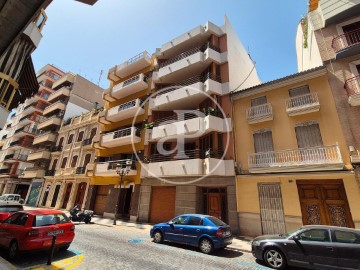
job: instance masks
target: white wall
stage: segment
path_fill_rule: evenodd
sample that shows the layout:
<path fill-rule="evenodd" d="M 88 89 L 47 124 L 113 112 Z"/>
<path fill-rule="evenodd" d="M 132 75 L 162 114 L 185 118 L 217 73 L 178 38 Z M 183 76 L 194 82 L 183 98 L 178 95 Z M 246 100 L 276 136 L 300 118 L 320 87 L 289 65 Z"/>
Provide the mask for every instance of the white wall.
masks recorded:
<path fill-rule="evenodd" d="M 64 118 L 62 119 L 67 120 L 69 118 L 80 115 L 80 114 L 84 112 L 88 112 L 88 110 L 77 105 L 73 103 L 69 102 L 67 105 L 65 112 Z"/>

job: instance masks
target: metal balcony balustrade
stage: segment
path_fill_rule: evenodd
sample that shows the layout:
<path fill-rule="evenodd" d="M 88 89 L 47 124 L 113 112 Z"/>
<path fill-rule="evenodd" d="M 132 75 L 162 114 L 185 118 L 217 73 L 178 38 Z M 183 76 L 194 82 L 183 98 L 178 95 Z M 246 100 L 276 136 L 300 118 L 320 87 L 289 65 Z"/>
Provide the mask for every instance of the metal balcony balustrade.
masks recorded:
<path fill-rule="evenodd" d="M 9 154 L 4 157 L 4 160 L 11 159 L 23 161 L 26 161 L 28 156 L 29 155 L 25 155 L 20 153 L 12 153 L 14 154 Z"/>
<path fill-rule="evenodd" d="M 272 107 L 270 103 L 266 103 L 266 104 L 259 105 L 257 106 L 253 106 L 247 109 L 247 114 L 246 112 L 247 118 L 249 120 L 260 118 L 266 116 L 272 115 Z"/>
<path fill-rule="evenodd" d="M 360 28 L 355 30 L 339 36 L 333 39 L 332 43 L 332 47 L 336 53 L 347 48 L 352 46 L 356 44 L 360 44 Z"/>
<path fill-rule="evenodd" d="M 83 146 L 90 145 L 92 142 L 92 138 L 87 139 L 83 140 L 82 144 Z"/>
<path fill-rule="evenodd" d="M 37 134 L 37 129 L 35 128 L 30 128 L 30 126 L 26 126 L 22 127 L 18 129 L 13 133 L 16 134 L 23 131 L 24 132 L 32 134 Z"/>
<path fill-rule="evenodd" d="M 249 168 L 258 168 L 277 167 L 296 166 L 307 165 L 326 164 L 341 163 L 342 159 L 340 151 L 338 145 L 334 145 L 330 146 L 322 146 L 307 148 L 292 149 L 288 150 L 273 151 L 258 153 L 252 153 L 248 154 L 248 158 Z"/>
<path fill-rule="evenodd" d="M 55 170 L 48 170 L 45 172 L 45 176 L 54 176 L 55 174 Z"/>
<path fill-rule="evenodd" d="M 27 115 L 21 118 L 20 118 L 19 122 L 24 121 L 22 120 L 29 119 L 31 121 L 38 122 L 41 118 L 41 116 L 37 114 L 30 114 L 32 115 Z"/>
<path fill-rule="evenodd" d="M 180 88 L 194 84 L 199 82 L 203 83 L 207 80 L 210 79 L 218 82 L 221 83 L 221 77 L 210 72 L 206 72 L 199 75 L 194 76 L 175 84 L 166 85 L 162 86 L 158 86 L 157 91 L 160 92 L 156 95 L 159 96 L 174 91 Z M 166 89 L 167 90 L 163 90 L 161 89 Z"/>
<path fill-rule="evenodd" d="M 113 139 L 121 138 L 122 137 L 131 136 L 133 133 L 133 127 L 130 127 L 126 128 L 111 132 L 108 133 L 104 133 L 103 136 L 106 135 L 113 134 Z M 140 129 L 135 127 L 135 131 L 134 134 L 139 137 L 141 133 L 141 131 Z"/>
<path fill-rule="evenodd" d="M 121 168 L 126 168 L 128 162 L 131 162 L 130 168 L 132 169 L 130 170 L 136 170 L 137 162 L 137 160 L 127 159 L 124 159 L 120 160 L 110 160 L 106 162 L 98 162 L 98 164 L 108 164 L 107 170 L 116 170 L 116 166 L 117 167 L 119 163 Z"/>
<path fill-rule="evenodd" d="M 318 103 L 319 102 L 317 93 L 313 92 L 315 93 L 309 93 L 304 95 L 293 97 L 290 98 L 286 100 L 286 109 L 293 109 L 293 108 L 305 106 Z"/>
<path fill-rule="evenodd" d="M 127 65 L 129 65 L 136 62 L 141 59 L 144 58 L 150 58 L 150 55 L 148 53 L 142 52 L 138 54 L 131 58 L 127 61 Z"/>
<path fill-rule="evenodd" d="M 139 81 L 139 80 L 141 76 L 140 75 L 142 74 L 139 74 L 123 82 L 122 88 L 123 87 L 124 87 L 134 83 L 138 81 Z M 149 77 L 145 76 L 143 77 L 143 81 L 147 83 L 148 82 L 148 78 Z"/>
<path fill-rule="evenodd" d="M 204 52 L 209 48 L 214 50 L 215 51 L 220 53 L 220 49 L 217 47 L 207 42 L 207 43 L 194 47 L 182 53 L 181 53 L 176 56 L 169 59 L 159 64 L 159 67 L 162 68 L 176 62 L 189 56 L 195 54 L 199 52 Z"/>
<path fill-rule="evenodd" d="M 119 112 L 121 112 L 122 111 L 136 106 L 136 101 L 138 100 L 134 99 L 136 100 L 132 100 L 128 102 L 124 103 L 120 105 L 119 104 L 118 111 Z"/>
<path fill-rule="evenodd" d="M 346 80 L 344 87 L 349 97 L 360 93 L 360 75 L 357 76 L 352 78 Z"/>
<path fill-rule="evenodd" d="M 77 167 L 76 170 L 76 174 L 85 174 L 86 167 Z"/>

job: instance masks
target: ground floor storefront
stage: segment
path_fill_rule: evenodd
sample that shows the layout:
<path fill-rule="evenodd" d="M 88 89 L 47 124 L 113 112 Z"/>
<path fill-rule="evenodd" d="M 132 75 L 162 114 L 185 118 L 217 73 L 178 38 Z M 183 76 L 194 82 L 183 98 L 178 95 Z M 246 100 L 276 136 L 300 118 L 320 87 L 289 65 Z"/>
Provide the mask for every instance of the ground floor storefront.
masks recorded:
<path fill-rule="evenodd" d="M 31 180 L 24 179 L 10 178 L 8 179 L 1 179 L 0 182 L 0 194 L 19 194 L 24 201 L 25 201 L 26 198 L 28 194 L 29 187 L 31 183 Z"/>
<path fill-rule="evenodd" d="M 197 179 L 183 178 L 172 178 L 165 181 L 154 178 L 143 178 L 140 190 L 139 211 L 138 221 L 143 222 L 156 223 L 168 221 L 179 214 L 192 213 L 207 214 L 218 217 L 230 225 L 234 233 L 237 233 L 238 229 L 236 206 L 236 201 L 235 176 L 230 177 L 208 177 L 198 181 L 192 181 Z"/>
<path fill-rule="evenodd" d="M 254 236 L 266 234 L 279 234 L 292 231 L 303 225 L 319 224 L 360 228 L 360 195 L 354 172 L 330 172 L 328 173 L 275 174 L 259 175 L 238 175 L 236 180 L 237 200 L 237 205 L 240 235 Z"/>
<path fill-rule="evenodd" d="M 40 198 L 38 205 L 41 207 L 45 207 L 57 209 L 64 209 L 68 210 L 72 209 L 75 205 L 79 205 L 81 208 L 85 208 L 86 196 L 88 191 L 90 179 L 86 177 L 82 178 L 67 178 L 59 179 L 55 177 L 45 179 Z"/>

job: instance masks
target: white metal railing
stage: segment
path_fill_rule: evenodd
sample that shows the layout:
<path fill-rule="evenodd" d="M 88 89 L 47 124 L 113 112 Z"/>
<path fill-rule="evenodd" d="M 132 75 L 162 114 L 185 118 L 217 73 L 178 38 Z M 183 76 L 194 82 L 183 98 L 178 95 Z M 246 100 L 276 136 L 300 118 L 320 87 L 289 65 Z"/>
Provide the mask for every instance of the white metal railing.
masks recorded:
<path fill-rule="evenodd" d="M 128 102 L 122 104 L 118 106 L 118 112 L 131 108 L 136 106 L 137 99 L 133 100 L 132 100 Z"/>
<path fill-rule="evenodd" d="M 273 115 L 272 114 L 272 108 L 271 103 L 268 103 L 260 105 L 256 106 L 253 106 L 247 109 L 246 116 L 247 114 L 247 120 L 254 120 L 260 118 Z"/>
<path fill-rule="evenodd" d="M 290 150 L 273 151 L 257 153 L 252 153 L 248 154 L 248 158 L 249 168 L 264 168 L 273 167 L 296 166 L 304 165 L 327 164 L 333 164 L 342 163 L 342 159 L 340 151 L 338 145 L 333 145 L 331 146 L 322 146 L 307 148 L 292 149 Z"/>
<path fill-rule="evenodd" d="M 312 93 L 310 93 L 303 95 L 298 96 L 290 98 L 286 100 L 286 110 L 291 109 L 299 107 L 306 106 L 313 104 L 317 104 L 319 103 L 318 96 L 316 92 Z"/>
<path fill-rule="evenodd" d="M 136 55 L 128 60 L 127 63 L 127 65 L 129 65 L 133 63 L 138 61 L 139 60 L 143 58 L 150 58 L 149 54 L 145 51 L 143 52 L 142 52 L 137 55 Z"/>
<path fill-rule="evenodd" d="M 129 128 L 125 128 L 114 131 L 113 132 L 105 133 L 102 135 L 105 136 L 111 134 L 113 134 L 113 139 L 115 139 L 119 138 L 133 135 L 134 136 L 140 136 L 141 129 L 134 127 L 127 127 Z"/>

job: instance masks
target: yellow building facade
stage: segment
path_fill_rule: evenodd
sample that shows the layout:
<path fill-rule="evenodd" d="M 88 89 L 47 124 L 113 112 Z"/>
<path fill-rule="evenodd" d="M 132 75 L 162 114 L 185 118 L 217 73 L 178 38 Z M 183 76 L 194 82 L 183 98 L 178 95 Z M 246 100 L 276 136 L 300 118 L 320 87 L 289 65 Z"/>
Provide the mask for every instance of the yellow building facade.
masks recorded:
<path fill-rule="evenodd" d="M 256 235 L 288 232 L 306 224 L 324 224 L 360 228 L 360 194 L 351 163 L 349 153 L 341 127 L 328 80 L 326 67 L 320 67 L 249 88 L 232 94 L 234 122 L 235 146 L 237 165 L 237 174 L 236 185 L 238 218 L 241 235 Z"/>
<path fill-rule="evenodd" d="M 124 217 L 130 217 L 136 220 L 137 212 L 137 207 L 140 189 L 141 164 L 137 161 L 143 157 L 145 132 L 144 128 L 148 117 L 148 103 L 146 99 L 151 93 L 153 86 L 151 78 L 151 72 L 153 68 L 153 60 L 146 51 L 110 69 L 108 73 L 108 78 L 110 82 L 110 88 L 104 92 L 103 97 L 105 104 L 105 109 L 99 116 L 98 121 L 100 125 L 101 134 L 95 137 L 93 145 L 96 150 L 97 159 L 93 166 L 90 195 L 92 201 L 88 206 L 98 214 L 106 216 L 113 216 L 117 199 L 119 204 L 118 214 Z M 130 162 L 131 168 L 123 178 L 121 187 L 122 191 L 119 199 L 120 181 L 120 177 L 116 171 L 116 167 L 120 167 L 125 168 Z"/>

